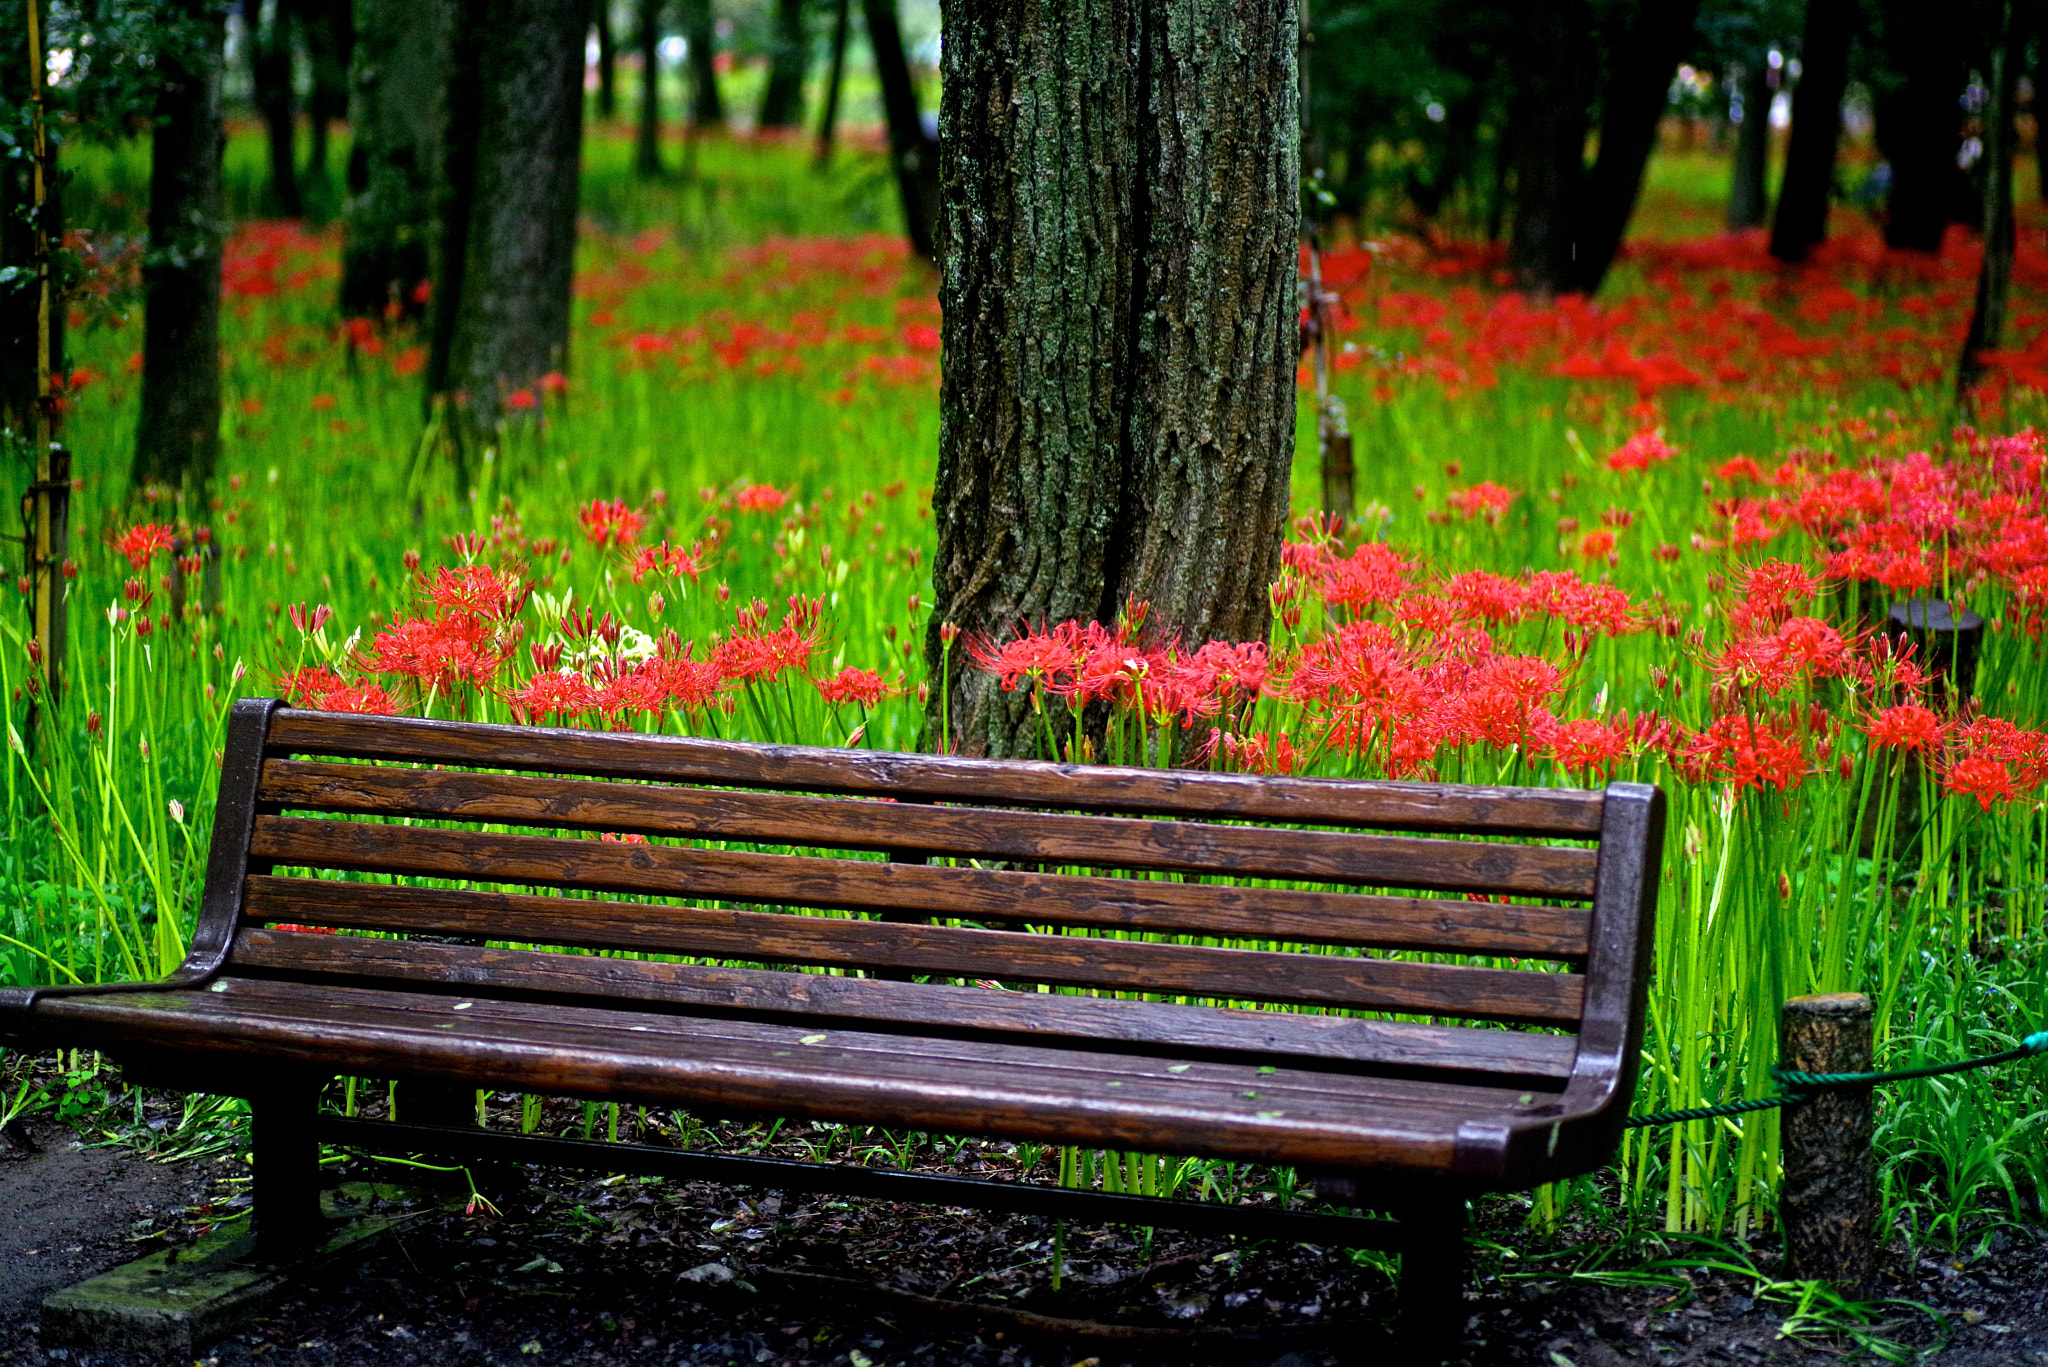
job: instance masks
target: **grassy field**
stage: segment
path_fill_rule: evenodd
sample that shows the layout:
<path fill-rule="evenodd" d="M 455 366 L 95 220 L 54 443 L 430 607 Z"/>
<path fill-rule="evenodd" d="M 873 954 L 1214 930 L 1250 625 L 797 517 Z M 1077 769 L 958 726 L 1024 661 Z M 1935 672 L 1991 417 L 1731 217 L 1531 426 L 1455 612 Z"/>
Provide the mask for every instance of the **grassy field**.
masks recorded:
<path fill-rule="evenodd" d="M 1296 529 L 1273 636 L 1219 664 L 1150 637 L 1115 643 L 1152 661 L 1143 688 L 1075 664 L 1034 678 L 1050 709 L 1107 696 L 1123 754 L 1157 756 L 1164 728 L 1193 729 L 1218 767 L 1542 784 L 1638 778 L 1666 785 L 1673 808 L 1640 1111 L 1770 1093 L 1777 1003 L 1805 991 L 1861 988 L 1880 1001 L 1880 1054 L 1898 1065 L 2002 1048 L 2048 1020 L 2042 967 L 2044 711 L 2040 597 L 2048 588 L 2038 357 L 2025 345 L 2048 319 L 2048 254 L 2022 247 L 2013 345 L 1975 419 L 1989 437 L 1960 427 L 1950 391 L 1977 260 L 1960 233 L 1940 259 L 1894 258 L 1850 209 L 1813 266 L 1777 268 L 1757 240 L 1708 233 L 1726 170 L 1695 153 L 1659 160 L 1638 240 L 1599 302 L 1536 303 L 1501 289 L 1497 248 L 1392 236 L 1330 256 L 1345 316 L 1333 374 L 1357 435 L 1362 515 L 1344 540 L 1317 526 L 1313 420 L 1305 398 L 1296 466 Z M 245 222 L 229 248 L 224 478 L 208 511 L 128 489 L 140 320 L 117 268 L 72 333 L 77 375 L 65 434 L 80 463 L 69 688 L 55 710 L 40 705 L 16 614 L 0 664 L 9 709 L 0 970 L 7 981 L 151 976 L 180 958 L 199 880 L 224 708 L 234 695 L 277 690 L 328 704 L 906 749 L 920 742 L 938 355 L 936 282 L 895 240 L 893 189 L 872 146 L 816 172 L 804 146 L 707 140 L 688 174 L 649 188 L 629 178 L 623 134 L 592 137 L 570 370 L 465 485 L 423 443 L 416 338 L 340 327 L 333 314 L 338 236 L 289 223 Z M 2040 1069 L 2033 1065 L 1891 1088 L 1882 1109 L 1886 1209 L 1915 1237 L 1952 1245 L 2038 1211 L 2048 1172 Z M 1772 1114 L 1633 1135 L 1614 1174 L 1533 1198 L 1531 1220 L 1738 1234 L 1768 1222 L 1777 1154 Z M 1870 629 L 1888 603 L 1918 593 L 1964 600 L 1990 622 L 1972 708 L 1956 719 Z M 115 257 L 142 164 L 135 150 L 78 154 L 80 212 Z M 717 666 L 714 683 L 647 708 L 619 701 L 650 659 Z M 219 588 L 192 591 L 138 526 L 212 538 Z M 788 629 L 801 664 L 747 673 L 735 644 Z M 259 146 L 246 132 L 229 149 L 237 203 L 252 203 Z M 516 600 L 506 612 L 465 608 L 457 584 Z"/>

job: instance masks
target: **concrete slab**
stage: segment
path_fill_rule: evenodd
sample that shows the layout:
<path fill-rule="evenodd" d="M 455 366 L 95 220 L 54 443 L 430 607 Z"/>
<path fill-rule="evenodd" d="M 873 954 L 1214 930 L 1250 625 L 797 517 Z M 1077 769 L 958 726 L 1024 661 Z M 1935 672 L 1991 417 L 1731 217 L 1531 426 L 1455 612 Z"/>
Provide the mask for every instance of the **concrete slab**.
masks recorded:
<path fill-rule="evenodd" d="M 46 1345 L 74 1345 L 146 1355 L 170 1362 L 191 1363 L 203 1346 L 230 1333 L 263 1313 L 301 1276 L 335 1259 L 358 1254 L 402 1219 L 440 1205 L 445 1198 L 403 1187 L 355 1182 L 322 1193 L 323 1212 L 332 1223 L 324 1238 L 302 1253 L 282 1261 L 258 1258 L 246 1222 L 218 1229 L 191 1245 L 151 1254 L 46 1297 L 41 1313 L 41 1340 Z"/>

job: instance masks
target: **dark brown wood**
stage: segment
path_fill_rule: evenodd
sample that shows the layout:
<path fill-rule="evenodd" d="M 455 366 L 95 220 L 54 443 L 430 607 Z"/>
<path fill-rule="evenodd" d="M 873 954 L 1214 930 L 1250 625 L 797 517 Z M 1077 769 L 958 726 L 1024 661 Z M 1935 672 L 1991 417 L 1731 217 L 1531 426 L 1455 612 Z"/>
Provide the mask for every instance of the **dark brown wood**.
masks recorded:
<path fill-rule="evenodd" d="M 320 1204 L 319 1142 L 314 1130 L 320 1082 L 304 1074 L 266 1075 L 248 1088 L 252 1116 L 254 1177 L 256 1200 L 253 1213 L 258 1250 L 266 1256 L 285 1257 L 317 1241 L 323 1231 Z"/>
<path fill-rule="evenodd" d="M 910 969 L 923 973 L 1235 1000 L 1331 1006 L 1531 1024 L 1568 1025 L 1578 1020 L 1585 979 L 1566 973 L 1503 970 L 1372 958 L 1212 948 L 1150 941 L 890 923 L 882 921 L 303 879 L 251 878 L 246 915 L 264 921 L 434 934 L 467 934 L 520 943 L 702 956 L 759 963 Z"/>
<path fill-rule="evenodd" d="M 1420 1190 L 1394 1205 L 1408 1238 L 1403 1243 L 1397 1329 L 1402 1361 L 1419 1365 L 1440 1362 L 1464 1341 L 1466 1314 L 1463 1297 L 1468 1261 L 1465 1240 L 1468 1213 L 1463 1193 L 1428 1182 Z"/>
<path fill-rule="evenodd" d="M 482 1144 L 469 1107 L 478 1087 L 1297 1165 L 1363 1203 L 1401 1208 L 1406 1324 L 1450 1336 L 1462 1313 L 1464 1195 L 1585 1173 L 1611 1152 L 1636 1074 L 1663 817 L 1661 794 L 1638 784 L 1580 793 L 1136 771 L 306 713 L 245 699 L 232 716 L 209 876 L 191 955 L 167 983 L 0 991 L 0 1037 L 102 1049 L 141 1076 L 253 1097 L 267 1241 L 302 1239 L 317 1176 L 313 1083 L 336 1072 L 398 1079 L 403 1118 Z M 1544 1026 L 1573 1035 L 1360 1017 L 1361 1013 Z M 589 832 L 637 833 L 657 843 L 596 841 Z"/>
<path fill-rule="evenodd" d="M 1385 907 L 1348 894 L 1020 871 L 634 844 L 267 816 L 258 820 L 251 854 L 279 865 L 783 905 L 883 911 L 911 910 L 923 915 L 1254 938 L 1564 957 L 1582 950 L 1584 942 L 1460 925 L 1461 921 L 1491 919 L 1477 904 L 1437 903 L 1428 922 L 1385 915 Z M 1432 872 L 1416 857 L 1411 878 L 1478 886 L 1486 865 L 1513 872 L 1515 882 L 1580 883 L 1577 868 L 1545 867 L 1533 856 L 1550 852 L 1449 844 L 1482 852 L 1462 868 L 1449 859 Z"/>
<path fill-rule="evenodd" d="M 1386 886 L 1439 885 L 1460 890 L 1501 889 L 1528 880 L 1546 897 L 1590 894 L 1595 852 L 1574 847 L 1531 847 L 1183 821 L 1149 820 L 768 793 L 353 764 L 274 760 L 265 765 L 264 798 L 285 809 L 450 818 L 466 821 L 887 852 L 892 862 L 923 863 L 932 855 Z M 1576 910 L 1388 898 L 1382 905 L 1391 916 L 1436 922 L 1424 943 L 1500 918 L 1522 933 L 1471 944 L 1472 952 L 1570 957 L 1583 952 L 1586 918 Z"/>
<path fill-rule="evenodd" d="M 963 1036 L 1022 1034 L 1139 1050 L 1151 1046 L 1192 1057 L 1208 1054 L 1298 1057 L 1329 1068 L 1361 1064 L 1393 1069 L 1494 1074 L 1554 1087 L 1570 1075 L 1577 1042 L 1570 1036 L 1275 1011 L 1188 1007 L 1137 1000 L 932 984 L 883 984 L 865 978 L 308 933 L 254 928 L 243 930 L 234 952 L 244 971 L 300 976 L 340 976 L 372 983 L 396 980 L 438 985 L 444 990 L 525 993 L 554 998 L 659 1004 L 780 1018 L 891 1024 Z"/>
<path fill-rule="evenodd" d="M 456 764 L 481 768 L 886 796 L 918 801 L 975 800 L 998 806 L 1045 805 L 1069 809 L 1351 826 L 1403 831 L 1485 832 L 1489 835 L 1594 839 L 1600 835 L 1604 794 L 1596 790 L 1525 789 L 1277 777 L 876 752 L 467 723 L 415 718 L 382 718 L 282 709 L 267 742 L 271 755 L 299 754 Z"/>
<path fill-rule="evenodd" d="M 1788 1271 L 1793 1278 L 1824 1280 L 1852 1297 L 1867 1291 L 1875 1266 L 1877 1214 L 1872 1124 L 1872 1087 L 1818 1089 L 1807 1102 L 1783 1109 L 1781 1134 L 1784 1166 L 1779 1212 L 1785 1238 Z M 1872 1069 L 1872 1002 L 1863 994 L 1837 993 L 1795 998 L 1785 1003 L 1781 1019 L 1780 1058 L 1782 1067 L 1803 1072 L 1863 1072 Z"/>

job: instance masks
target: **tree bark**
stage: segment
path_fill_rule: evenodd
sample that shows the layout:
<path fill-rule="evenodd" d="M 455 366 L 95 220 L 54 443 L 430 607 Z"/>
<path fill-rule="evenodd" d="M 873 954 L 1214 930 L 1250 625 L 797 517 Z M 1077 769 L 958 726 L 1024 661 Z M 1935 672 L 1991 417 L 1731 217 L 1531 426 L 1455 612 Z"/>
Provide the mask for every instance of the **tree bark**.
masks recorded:
<path fill-rule="evenodd" d="M 0 159 L 0 269 L 15 272 L 0 279 L 0 430 L 29 441 L 34 430 L 40 396 L 38 377 L 38 332 L 46 332 L 53 369 L 64 371 L 64 308 L 50 307 L 45 325 L 42 321 L 40 280 L 48 254 L 37 250 L 38 223 L 34 203 L 34 161 L 28 154 Z M 40 229 L 50 252 L 61 245 L 63 227 L 56 141 L 49 139 Z M 30 106 L 28 67 L 13 47 L 0 65 L 0 105 L 24 111 Z M 0 31 L 17 38 L 26 34 L 11 24 Z M 31 145 L 24 137 L 23 151 Z"/>
<path fill-rule="evenodd" d="M 688 59 L 691 76 L 690 126 L 695 129 L 722 127 L 725 119 L 722 97 L 717 79 L 716 56 L 716 27 L 710 0 L 682 0 L 683 23 L 688 49 Z"/>
<path fill-rule="evenodd" d="M 324 176 L 327 167 L 330 125 L 349 116 L 349 83 L 355 32 L 351 0 L 306 0 L 301 12 L 311 73 L 311 88 L 308 112 L 311 129 L 309 170 Z"/>
<path fill-rule="evenodd" d="M 1212 639 L 1264 641 L 1288 500 L 1296 406 L 1299 139 L 1295 0 L 1098 0 L 1066 5 L 975 6 L 948 0 L 944 13 L 942 252 L 943 356 L 934 610 L 925 645 L 932 678 L 950 680 L 929 704 L 928 744 L 972 754 L 1019 755 L 1036 749 L 1027 696 L 968 666 L 946 628 L 999 639 L 1018 626 L 1078 619 L 1113 622 L 1128 600 L 1148 604 L 1147 633 L 1193 646 Z"/>
<path fill-rule="evenodd" d="M 140 406 L 132 479 L 137 484 L 154 483 L 185 491 L 189 506 L 201 510 L 219 458 L 221 405 L 219 336 L 222 246 L 221 161 L 224 138 L 221 117 L 223 15 L 209 0 L 179 0 L 168 9 L 165 39 L 154 55 L 158 89 L 155 102 L 149 207 L 150 240 L 143 267 L 145 311 Z"/>
<path fill-rule="evenodd" d="M 821 167 L 829 162 L 835 146 L 846 51 L 849 36 L 851 0 L 835 0 L 835 13 L 828 72 L 818 133 L 817 160 Z"/>
<path fill-rule="evenodd" d="M 599 120 L 609 123 L 617 117 L 616 49 L 609 0 L 591 0 L 590 8 L 592 28 L 596 39 L 597 53 L 596 72 L 597 78 L 596 113 Z"/>
<path fill-rule="evenodd" d="M 344 236 L 340 307 L 344 316 L 417 318 L 427 311 L 420 287 L 431 278 L 431 245 L 435 230 L 437 175 L 442 165 L 448 73 L 453 54 L 453 0 L 357 0 L 350 179 L 351 193 L 344 206 Z"/>
<path fill-rule="evenodd" d="M 1802 75 L 1792 94 L 1792 127 L 1770 244 L 1771 255 L 1784 262 L 1799 262 L 1825 239 L 1839 137 L 1841 104 L 1846 90 L 1848 55 L 1856 17 L 1856 0 L 1808 0 L 1801 51 Z"/>
<path fill-rule="evenodd" d="M 244 0 L 242 11 L 249 52 L 253 99 L 266 128 L 269 159 L 268 208 L 283 217 L 301 217 L 305 211 L 295 167 L 295 131 L 293 109 L 293 57 L 290 36 L 292 0 L 272 0 L 268 24 L 263 0 Z"/>
<path fill-rule="evenodd" d="M 635 147 L 635 173 L 643 177 L 659 177 L 662 172 L 660 149 L 660 46 L 663 0 L 638 0 L 636 11 L 636 43 L 641 62 L 641 87 Z"/>
<path fill-rule="evenodd" d="M 1770 111 L 1775 92 L 1770 84 L 1767 47 L 1761 43 L 1745 57 L 1740 83 L 1743 115 L 1737 134 L 1728 210 L 1728 225 L 1731 230 L 1740 231 L 1762 226 L 1768 219 L 1768 169 L 1770 138 Z"/>
<path fill-rule="evenodd" d="M 1574 288 L 1589 295 L 1597 291 L 1619 249 L 1638 198 L 1647 161 L 1655 146 L 1675 70 L 1693 36 L 1700 0 L 1639 0 L 1624 37 L 1609 58 L 1609 75 L 1603 95 L 1598 156 L 1581 189 L 1579 219 L 1572 251 Z"/>
<path fill-rule="evenodd" d="M 1896 82 L 1880 89 L 1874 102 L 1877 148 L 1891 169 L 1884 237 L 1891 248 L 1938 252 L 1959 199 L 1968 195 L 1967 177 L 1956 163 L 1962 135 L 1958 98 L 1969 77 L 1952 14 L 1927 0 L 1891 0 L 1883 6 L 1884 48 Z"/>
<path fill-rule="evenodd" d="M 900 31 L 895 0 L 862 0 L 864 16 L 882 95 L 892 160 L 905 217 L 905 232 L 915 253 L 933 261 L 940 192 L 940 147 L 926 131 Z"/>
<path fill-rule="evenodd" d="M 769 73 L 758 118 L 758 127 L 782 129 L 800 125 L 802 119 L 803 91 L 810 48 L 804 20 L 805 0 L 777 0 Z"/>
<path fill-rule="evenodd" d="M 469 27 L 479 30 L 471 183 L 458 289 L 446 298 L 437 290 L 436 309 L 450 312 L 444 384 L 453 431 L 464 447 L 491 442 L 502 422 L 506 397 L 567 366 L 581 128 L 584 19 L 583 0 L 467 0 Z"/>
<path fill-rule="evenodd" d="M 1513 48 L 1513 149 L 1516 185 L 1509 265 L 1520 287 L 1543 297 L 1573 288 L 1573 243 L 1592 91 L 1590 12 L 1585 0 L 1534 0 L 1524 12 L 1523 30 Z"/>
<path fill-rule="evenodd" d="M 1971 325 L 1962 349 L 1958 371 L 1957 396 L 1967 405 L 1983 376 L 1982 352 L 1999 347 L 2004 335 L 2013 268 L 2014 241 L 2013 162 L 2016 150 L 2014 123 L 2018 74 L 2029 16 L 2022 13 L 2024 0 L 2002 0 L 1997 9 L 1997 25 L 1991 53 L 1990 100 L 1984 111 L 1983 252 Z"/>

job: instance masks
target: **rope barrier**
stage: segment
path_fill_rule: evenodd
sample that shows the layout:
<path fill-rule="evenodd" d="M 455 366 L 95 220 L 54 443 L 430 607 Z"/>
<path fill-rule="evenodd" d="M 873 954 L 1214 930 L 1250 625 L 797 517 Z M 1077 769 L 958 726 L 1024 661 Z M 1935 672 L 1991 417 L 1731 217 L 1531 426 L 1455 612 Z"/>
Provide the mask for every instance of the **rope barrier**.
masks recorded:
<path fill-rule="evenodd" d="M 1776 1096 L 1628 1117 L 1626 1128 L 1639 1128 L 1683 1123 L 1800 1104 L 1809 1099 L 1812 1091 L 1844 1088 L 1957 1073 L 1990 1067 L 2048 1053 L 2048 1030 L 2026 1036 L 2015 1048 L 1975 1058 L 1941 1064 L 1886 1071 L 1847 1073 L 1813 1073 L 1774 1066 L 1770 1072 L 1775 1081 L 1791 1089 Z"/>

